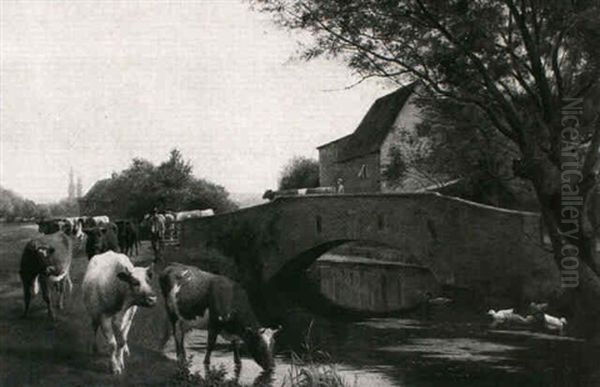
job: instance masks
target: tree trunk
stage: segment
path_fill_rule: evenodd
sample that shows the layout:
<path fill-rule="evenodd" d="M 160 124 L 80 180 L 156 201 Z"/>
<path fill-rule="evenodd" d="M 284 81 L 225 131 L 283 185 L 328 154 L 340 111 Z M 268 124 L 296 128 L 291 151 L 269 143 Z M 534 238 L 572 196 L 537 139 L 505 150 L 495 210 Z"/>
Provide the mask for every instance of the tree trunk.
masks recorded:
<path fill-rule="evenodd" d="M 596 233 L 593 226 L 596 222 L 593 207 L 594 196 L 592 187 L 592 194 L 588 191 L 582 193 L 581 200 L 563 197 L 560 187 L 560 171 L 549 162 L 545 166 L 540 163 L 534 169 L 529 171 L 541 206 L 541 212 L 551 240 L 555 262 L 559 269 L 561 280 L 561 287 L 570 302 L 572 317 L 570 323 L 576 334 L 589 338 L 597 333 L 600 329 L 600 280 L 596 256 Z M 551 184 L 552 181 L 558 181 L 559 184 Z"/>

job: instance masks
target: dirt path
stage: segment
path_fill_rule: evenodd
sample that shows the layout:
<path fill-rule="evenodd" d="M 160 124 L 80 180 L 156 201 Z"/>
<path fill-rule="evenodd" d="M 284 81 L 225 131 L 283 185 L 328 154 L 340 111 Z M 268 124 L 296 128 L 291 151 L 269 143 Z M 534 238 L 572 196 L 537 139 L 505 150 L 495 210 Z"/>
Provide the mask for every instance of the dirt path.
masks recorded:
<path fill-rule="evenodd" d="M 47 386 L 134 385 L 166 385 L 176 369 L 175 363 L 164 356 L 161 351 L 161 343 L 166 325 L 166 319 L 161 297 L 158 305 L 151 309 L 139 308 L 128 339 L 132 354 L 126 361 L 126 371 L 122 376 L 114 377 L 109 373 L 107 347 L 101 347 L 99 355 L 91 355 L 91 327 L 81 299 L 81 283 L 88 260 L 80 251 L 73 262 L 72 277 L 74 284 L 73 294 L 65 309 L 57 312 L 57 320 L 53 323 L 48 319 L 45 304 L 39 294 L 32 301 L 31 315 L 26 319 L 21 318 L 23 308 L 22 289 L 18 275 L 18 267 L 22 250 L 27 240 L 39 234 L 35 228 L 0 225 L 0 258 L 2 262 L 0 273 L 0 386 L 43 385 Z M 152 255 L 148 244 L 144 244 L 139 257 L 133 260 L 138 264 L 148 263 Z"/>

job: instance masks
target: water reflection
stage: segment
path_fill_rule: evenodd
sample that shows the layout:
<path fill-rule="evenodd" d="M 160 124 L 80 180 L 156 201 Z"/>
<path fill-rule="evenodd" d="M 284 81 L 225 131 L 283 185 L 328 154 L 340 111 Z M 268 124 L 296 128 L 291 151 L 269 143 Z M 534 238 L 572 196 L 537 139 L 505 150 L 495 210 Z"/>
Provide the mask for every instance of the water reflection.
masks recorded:
<path fill-rule="evenodd" d="M 316 318 L 308 342 L 314 351 L 325 351 L 329 353 L 337 371 L 349 385 L 364 386 L 547 386 L 595 385 L 593 381 L 600 378 L 595 361 L 600 353 L 598 347 L 576 339 L 526 331 L 492 330 L 484 323 L 472 321 L 476 319 L 453 322 L 443 319 L 430 320 L 382 318 L 355 322 L 342 322 Z M 262 369 L 248 358 L 244 358 L 238 381 L 243 384 L 279 386 L 289 382 L 292 372 L 290 351 L 300 352 L 307 340 L 306 331 L 314 316 L 298 311 L 289 315 L 289 320 L 277 339 L 277 367 L 272 375 L 262 373 Z M 192 357 L 192 372 L 202 371 L 207 331 L 195 329 L 186 335 L 186 345 Z M 236 372 L 229 344 L 220 340 L 213 356 L 212 366 L 223 366 L 231 377 Z M 174 346 L 171 338 L 166 347 L 167 355 L 175 360 Z"/>

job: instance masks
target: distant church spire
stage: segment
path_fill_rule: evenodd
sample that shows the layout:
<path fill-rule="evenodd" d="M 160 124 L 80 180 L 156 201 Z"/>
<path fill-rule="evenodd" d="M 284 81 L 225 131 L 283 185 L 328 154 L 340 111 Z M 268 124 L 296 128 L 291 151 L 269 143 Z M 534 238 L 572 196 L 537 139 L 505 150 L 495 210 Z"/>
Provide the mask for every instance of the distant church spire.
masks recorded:
<path fill-rule="evenodd" d="M 71 167 L 69 174 L 69 179 L 68 194 L 68 198 L 71 199 L 75 198 L 75 186 L 73 169 Z"/>
<path fill-rule="evenodd" d="M 77 180 L 76 193 L 77 198 L 81 198 L 83 196 L 82 193 L 82 180 L 80 176 L 79 176 Z"/>

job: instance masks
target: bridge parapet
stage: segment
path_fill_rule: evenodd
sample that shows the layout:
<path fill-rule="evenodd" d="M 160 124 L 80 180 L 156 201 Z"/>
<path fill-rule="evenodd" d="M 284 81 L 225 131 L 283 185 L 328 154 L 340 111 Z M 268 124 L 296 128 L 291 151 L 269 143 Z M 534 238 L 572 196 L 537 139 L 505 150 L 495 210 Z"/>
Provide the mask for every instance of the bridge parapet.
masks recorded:
<path fill-rule="evenodd" d="M 434 193 L 409 193 L 405 194 L 373 194 L 313 195 L 301 197 L 281 197 L 269 203 L 214 217 L 187 220 L 183 222 L 180 238 L 182 248 L 192 249 L 198 246 L 218 249 L 231 258 L 252 278 L 267 282 L 283 278 L 307 267 L 323 253 L 338 245 L 351 241 L 365 241 L 395 248 L 429 268 L 441 284 L 476 288 L 488 293 L 508 293 L 517 288 L 533 297 L 552 291 L 558 282 L 558 272 L 547 252 L 540 245 L 539 214 L 500 209 Z"/>

